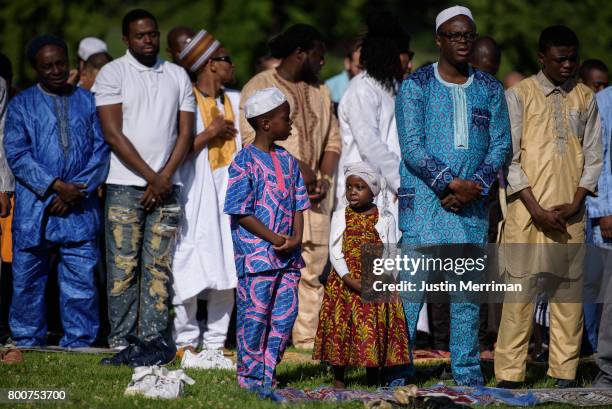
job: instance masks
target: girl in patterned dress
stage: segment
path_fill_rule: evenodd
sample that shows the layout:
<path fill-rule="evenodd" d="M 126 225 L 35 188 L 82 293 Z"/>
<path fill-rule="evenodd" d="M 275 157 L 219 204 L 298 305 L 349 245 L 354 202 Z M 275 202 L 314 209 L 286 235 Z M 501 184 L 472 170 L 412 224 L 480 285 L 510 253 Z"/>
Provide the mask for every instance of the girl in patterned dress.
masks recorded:
<path fill-rule="evenodd" d="M 313 358 L 331 364 L 334 372 L 334 387 L 344 388 L 345 370 L 347 366 L 365 367 L 369 385 L 379 384 L 379 371 L 383 367 L 409 364 L 408 336 L 401 302 L 381 303 L 364 303 L 361 297 L 361 276 L 362 272 L 361 253 L 363 244 L 395 243 L 395 219 L 385 207 L 380 211 L 374 203 L 374 197 L 380 192 L 382 181 L 377 170 L 363 162 L 345 165 L 347 205 L 333 214 L 330 242 L 330 258 L 334 268 L 326 286 L 315 343 Z"/>

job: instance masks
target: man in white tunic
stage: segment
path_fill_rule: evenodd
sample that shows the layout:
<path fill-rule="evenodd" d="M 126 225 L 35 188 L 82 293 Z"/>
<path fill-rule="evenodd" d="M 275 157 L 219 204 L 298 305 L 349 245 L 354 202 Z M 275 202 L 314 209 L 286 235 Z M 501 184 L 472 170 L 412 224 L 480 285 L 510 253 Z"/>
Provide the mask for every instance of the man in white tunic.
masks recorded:
<path fill-rule="evenodd" d="M 201 30 L 188 44 L 180 54 L 180 62 L 183 67 L 198 75 L 193 89 L 197 104 L 196 117 L 196 135 L 190 157 L 181 169 L 184 185 L 182 200 L 186 212 L 174 259 L 174 277 L 175 341 L 178 348 L 194 350 L 200 343 L 205 351 L 196 357 L 188 351 L 183 359 L 192 362 L 210 362 L 210 356 L 217 357 L 221 367 L 229 361 L 223 359 L 220 351 L 224 346 L 234 302 L 234 289 L 237 284 L 229 217 L 222 212 L 228 181 L 228 166 L 242 145 L 238 130 L 240 93 L 223 87 L 234 81 L 234 66 L 228 53 L 211 34 Z M 205 328 L 202 335 L 196 317 L 198 296 L 207 300 L 207 316 Z"/>

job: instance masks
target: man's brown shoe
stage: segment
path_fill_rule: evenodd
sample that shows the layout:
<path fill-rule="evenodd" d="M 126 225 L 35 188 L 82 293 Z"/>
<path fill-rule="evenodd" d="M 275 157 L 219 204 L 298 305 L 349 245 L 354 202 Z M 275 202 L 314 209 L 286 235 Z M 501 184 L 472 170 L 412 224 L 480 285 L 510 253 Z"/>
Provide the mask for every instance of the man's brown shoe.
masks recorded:
<path fill-rule="evenodd" d="M 23 362 L 23 357 L 21 351 L 17 349 L 13 348 L 12 348 L 7 349 L 0 352 L 1 362 L 5 364 L 14 364 Z"/>

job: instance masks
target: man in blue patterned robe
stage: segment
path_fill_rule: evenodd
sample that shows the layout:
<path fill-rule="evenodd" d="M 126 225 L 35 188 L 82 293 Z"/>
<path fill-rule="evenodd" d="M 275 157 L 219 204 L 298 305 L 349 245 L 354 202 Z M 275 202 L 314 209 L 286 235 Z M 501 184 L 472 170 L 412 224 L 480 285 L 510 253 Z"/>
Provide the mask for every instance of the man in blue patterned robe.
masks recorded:
<path fill-rule="evenodd" d="M 95 339 L 99 328 L 98 301 L 94 278 L 99 255 L 96 240 L 101 218 L 97 188 L 104 180 L 108 170 L 109 154 L 99 124 L 93 95 L 85 90 L 67 84 L 69 70 L 66 44 L 61 39 L 51 36 L 43 36 L 32 40 L 28 50 L 28 57 L 38 76 L 38 83 L 16 96 L 8 106 L 4 143 L 7 159 L 16 179 L 13 231 L 13 296 L 10 313 L 10 324 L 13 341 L 20 346 L 45 346 L 46 328 L 44 295 L 50 261 L 50 253 L 55 250 L 59 253 L 58 277 L 60 294 L 60 310 L 64 334 L 59 346 L 73 348 L 90 346 Z"/>
<path fill-rule="evenodd" d="M 476 36 L 475 25 L 469 10 L 465 7 L 455 6 L 441 12 L 436 19 L 436 43 L 440 51 L 439 61 L 418 70 L 403 83 L 396 99 L 396 115 L 402 158 L 400 169 L 401 185 L 399 192 L 399 223 L 403 245 L 458 244 L 468 243 L 485 244 L 488 225 L 488 209 L 485 202 L 490 187 L 510 150 L 511 143 L 509 121 L 502 85 L 493 77 L 468 65 L 472 43 Z M 478 339 L 479 305 L 463 302 L 451 304 L 450 352 L 453 377 L 458 385 L 482 385 Z M 410 345 L 414 346 L 418 317 L 422 303 L 404 298 L 404 307 L 411 340 Z"/>

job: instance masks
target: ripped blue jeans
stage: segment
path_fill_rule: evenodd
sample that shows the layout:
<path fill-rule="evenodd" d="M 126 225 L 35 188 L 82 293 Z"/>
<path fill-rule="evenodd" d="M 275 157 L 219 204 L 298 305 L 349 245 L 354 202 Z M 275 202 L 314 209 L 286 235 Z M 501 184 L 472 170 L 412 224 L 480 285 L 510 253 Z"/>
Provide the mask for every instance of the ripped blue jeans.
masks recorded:
<path fill-rule="evenodd" d="M 178 199 L 179 186 L 175 186 L 171 194 L 166 197 L 161 205 L 151 212 L 146 212 L 140 202 L 146 188 L 118 185 L 107 185 L 105 217 L 108 311 L 110 324 L 109 347 L 114 348 L 128 345 L 127 336 L 132 335 L 147 340 L 160 335 L 168 338 L 170 333 L 170 322 L 169 311 L 172 273 L 171 268 L 182 211 Z"/>

